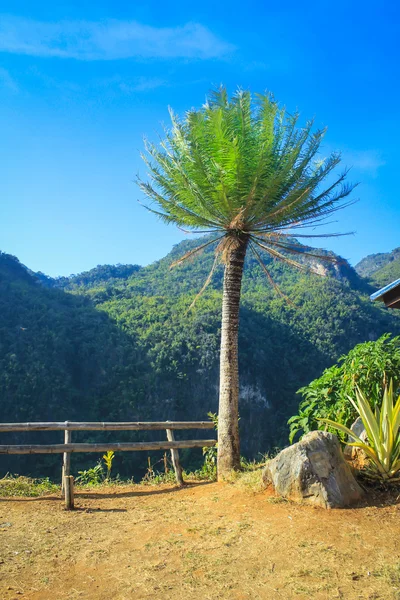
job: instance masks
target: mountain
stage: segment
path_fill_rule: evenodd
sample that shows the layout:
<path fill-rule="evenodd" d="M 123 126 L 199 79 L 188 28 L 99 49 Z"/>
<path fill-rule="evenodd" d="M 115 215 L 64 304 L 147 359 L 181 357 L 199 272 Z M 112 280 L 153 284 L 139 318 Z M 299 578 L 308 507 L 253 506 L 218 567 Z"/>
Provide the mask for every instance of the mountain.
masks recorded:
<path fill-rule="evenodd" d="M 140 270 L 142 267 L 138 265 L 126 265 L 119 264 L 115 265 L 99 265 L 89 271 L 83 272 L 77 275 L 71 275 L 68 277 L 61 277 L 53 278 L 46 275 L 41 272 L 34 272 L 27 268 L 28 273 L 32 275 L 36 278 L 46 287 L 55 288 L 59 288 L 70 291 L 93 287 L 106 283 L 109 285 L 117 281 L 126 279 L 134 273 Z"/>
<path fill-rule="evenodd" d="M 213 263 L 214 243 L 202 251 L 201 255 L 171 270 L 169 264 L 199 243 L 193 240 L 180 243 L 164 258 L 147 267 L 133 265 L 101 266 L 81 275 L 55 279 L 31 272 L 9 255 L 0 253 L 0 393 L 3 421 L 56 420 L 194 420 L 207 418 L 207 412 L 218 410 L 218 365 L 223 268 L 218 266 L 211 283 L 192 310 L 187 310 L 207 278 Z M 385 332 L 400 334 L 400 319 L 397 313 L 371 303 L 368 296 L 373 288 L 344 260 L 337 265 L 314 259 L 314 265 L 325 277 L 294 271 L 264 255 L 266 267 L 290 301 L 273 291 L 257 261 L 250 255 L 246 261 L 241 311 L 240 340 L 240 420 L 243 453 L 250 457 L 287 443 L 287 420 L 296 410 L 299 400 L 295 392 L 316 377 L 358 342 L 377 338 Z M 58 474 L 59 457 L 21 457 L 0 461 L 0 470 L 38 474 Z M 130 475 L 144 456 L 117 456 L 116 470 Z M 104 433 L 74 434 L 76 440 L 106 439 Z M 86 459 L 80 455 L 72 458 L 81 469 Z M 140 439 L 130 432 L 118 439 Z M 28 439 L 20 434 L 12 439 Z M 91 455 L 87 464 L 94 464 Z"/>
<path fill-rule="evenodd" d="M 359 275 L 368 279 L 371 284 L 376 288 L 380 288 L 400 278 L 400 246 L 391 252 L 374 254 L 368 256 L 364 258 L 356 265 L 355 269 Z"/>

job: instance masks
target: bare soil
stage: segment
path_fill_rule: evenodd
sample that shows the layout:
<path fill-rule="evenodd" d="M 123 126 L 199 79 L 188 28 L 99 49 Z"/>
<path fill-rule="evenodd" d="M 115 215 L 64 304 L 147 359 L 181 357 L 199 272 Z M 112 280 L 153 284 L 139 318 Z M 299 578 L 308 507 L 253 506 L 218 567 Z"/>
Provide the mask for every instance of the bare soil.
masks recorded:
<path fill-rule="evenodd" d="M 400 510 L 399 497 L 386 506 L 379 497 L 372 498 L 373 505 L 344 510 L 326 510 L 278 501 L 269 491 L 254 493 L 235 484 L 193 483 L 180 490 L 168 484 L 156 487 L 139 485 L 100 489 L 96 491 L 77 492 L 75 512 L 66 512 L 60 497 L 0 499 L 0 600 L 78 600 L 183 599 L 275 600 L 305 599 L 386 600 L 400 598 Z"/>

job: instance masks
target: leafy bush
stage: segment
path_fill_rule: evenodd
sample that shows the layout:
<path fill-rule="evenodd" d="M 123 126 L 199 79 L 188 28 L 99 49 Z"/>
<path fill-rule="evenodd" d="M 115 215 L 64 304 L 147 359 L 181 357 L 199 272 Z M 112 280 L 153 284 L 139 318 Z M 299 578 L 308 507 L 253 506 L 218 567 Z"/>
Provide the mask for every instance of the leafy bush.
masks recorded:
<path fill-rule="evenodd" d="M 78 477 L 76 477 L 76 483 L 83 485 L 87 485 L 89 486 L 94 485 L 98 485 L 102 483 L 104 479 L 104 472 L 103 467 L 100 461 L 95 467 L 87 469 L 88 470 L 78 471 Z"/>
<path fill-rule="evenodd" d="M 289 419 L 290 431 L 289 439 L 292 442 L 297 434 L 302 431 L 306 433 L 313 430 L 325 427 L 319 419 L 329 419 L 349 427 L 358 415 L 354 406 L 347 398 L 356 399 L 355 385 L 357 385 L 370 402 L 372 409 L 380 404 L 385 386 L 392 379 L 395 391 L 400 386 L 400 337 L 391 338 L 390 334 L 385 334 L 376 341 L 358 344 L 346 355 L 341 357 L 337 364 L 324 371 L 321 377 L 297 391 L 304 397 L 299 406 L 299 413 Z M 340 433 L 343 440 L 345 433 Z"/>
<path fill-rule="evenodd" d="M 375 406 L 375 414 L 371 411 L 370 403 L 364 396 L 358 387 L 356 387 L 356 401 L 349 397 L 351 403 L 361 418 L 367 434 L 368 442 L 364 442 L 352 431 L 340 423 L 336 423 L 327 418 L 321 420 L 355 440 L 348 445 L 360 448 L 365 452 L 370 462 L 369 475 L 375 479 L 399 481 L 400 463 L 400 394 L 396 402 L 394 397 L 393 386 L 393 381 L 391 381 L 389 388 L 385 388 L 381 407 Z"/>

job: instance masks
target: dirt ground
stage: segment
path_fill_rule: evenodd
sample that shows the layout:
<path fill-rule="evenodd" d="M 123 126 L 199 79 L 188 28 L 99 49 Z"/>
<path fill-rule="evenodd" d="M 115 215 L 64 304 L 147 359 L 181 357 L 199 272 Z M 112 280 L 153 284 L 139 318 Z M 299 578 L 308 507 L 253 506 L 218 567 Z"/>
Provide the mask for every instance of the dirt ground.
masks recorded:
<path fill-rule="evenodd" d="M 0 600 L 87 600 L 174 599 L 204 600 L 221 598 L 234 600 L 353 599 L 386 600 L 400 598 L 400 504 L 364 506 L 353 509 L 329 511 L 277 501 L 268 491 L 255 493 L 234 484 L 194 483 L 180 489 L 166 485 L 157 487 L 136 485 L 76 493 L 76 511 L 66 512 L 60 497 L 0 499 Z"/>

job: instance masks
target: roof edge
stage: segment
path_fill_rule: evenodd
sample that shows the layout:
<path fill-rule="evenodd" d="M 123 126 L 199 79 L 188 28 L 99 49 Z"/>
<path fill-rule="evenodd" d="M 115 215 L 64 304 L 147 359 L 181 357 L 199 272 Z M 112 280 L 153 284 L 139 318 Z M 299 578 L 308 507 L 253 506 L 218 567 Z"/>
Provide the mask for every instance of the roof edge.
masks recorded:
<path fill-rule="evenodd" d="M 371 295 L 370 296 L 370 300 L 373 301 L 379 300 L 389 291 L 400 285 L 400 279 L 398 279 L 393 282 L 382 288 L 376 292 Z"/>

